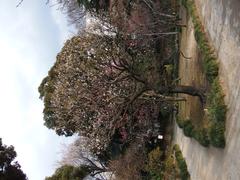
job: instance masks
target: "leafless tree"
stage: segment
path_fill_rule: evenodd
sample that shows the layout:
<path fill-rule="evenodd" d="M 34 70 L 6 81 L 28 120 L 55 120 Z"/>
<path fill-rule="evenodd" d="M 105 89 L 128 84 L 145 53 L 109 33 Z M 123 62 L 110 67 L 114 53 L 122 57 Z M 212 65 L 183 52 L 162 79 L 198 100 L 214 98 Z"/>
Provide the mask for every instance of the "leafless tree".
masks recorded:
<path fill-rule="evenodd" d="M 98 177 L 100 179 L 108 179 L 107 177 L 111 176 L 112 172 L 107 166 L 106 164 L 101 161 L 94 155 L 90 152 L 88 147 L 90 139 L 83 137 L 78 137 L 72 144 L 68 145 L 63 145 L 62 148 L 62 158 L 58 163 L 59 166 L 70 165 L 77 167 L 86 166 L 91 171 L 90 176 L 94 177 Z"/>

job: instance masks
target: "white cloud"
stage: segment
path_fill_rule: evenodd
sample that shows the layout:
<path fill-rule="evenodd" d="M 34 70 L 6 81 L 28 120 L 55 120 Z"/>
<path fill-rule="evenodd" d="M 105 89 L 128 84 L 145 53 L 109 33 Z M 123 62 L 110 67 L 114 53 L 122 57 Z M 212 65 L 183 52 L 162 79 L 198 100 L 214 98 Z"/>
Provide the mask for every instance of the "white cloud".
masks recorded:
<path fill-rule="evenodd" d="M 69 25 L 69 23 L 67 21 L 66 15 L 62 14 L 58 8 L 57 6 L 53 6 L 51 9 L 51 13 L 52 17 L 54 20 L 59 29 L 60 33 L 60 38 L 62 43 L 64 43 L 66 40 L 67 39 L 72 36 L 76 34 L 76 29 L 74 29 L 73 25 Z"/>
<path fill-rule="evenodd" d="M 0 1 L 0 58 L 1 62 L 0 71 L 0 80 L 1 84 L 0 93 L 0 112 L 1 116 L 0 121 L 0 135 L 3 139 L 3 143 L 10 145 L 14 145 L 18 154 L 18 158 L 23 169 L 28 175 L 30 180 L 42 180 L 44 177 L 53 173 L 55 161 L 60 157 L 57 153 L 62 142 L 69 141 L 69 139 L 59 137 L 52 131 L 43 126 L 42 114 L 43 104 L 38 98 L 37 88 L 42 78 L 46 75 L 48 70 L 53 63 L 56 55 L 62 45 L 63 41 L 69 36 L 69 32 L 65 22 L 62 24 L 64 18 L 52 9 L 51 11 L 42 1 L 24 1 L 21 7 L 16 9 L 14 1 Z"/>

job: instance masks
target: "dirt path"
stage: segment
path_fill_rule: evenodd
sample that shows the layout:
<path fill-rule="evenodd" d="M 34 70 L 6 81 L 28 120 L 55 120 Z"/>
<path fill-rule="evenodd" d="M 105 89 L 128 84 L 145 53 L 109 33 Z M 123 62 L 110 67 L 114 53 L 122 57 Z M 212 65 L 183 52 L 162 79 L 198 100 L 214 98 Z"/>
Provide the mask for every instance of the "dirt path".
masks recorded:
<path fill-rule="evenodd" d="M 186 159 L 191 176 L 191 179 L 196 180 L 240 180 L 240 0 L 196 0 L 197 6 L 206 30 L 216 50 L 220 64 L 220 76 L 224 90 L 226 95 L 225 100 L 228 107 L 226 126 L 226 145 L 225 149 L 219 149 L 211 147 L 207 148 L 202 147 L 199 143 L 192 139 L 185 137 L 177 126 L 175 128 L 175 142 L 179 144 L 182 149 L 183 154 Z M 196 44 L 193 35 L 193 31 L 191 28 L 191 23 L 187 31 L 187 42 L 182 50 L 186 56 L 196 56 Z M 184 61 L 185 68 L 192 68 L 196 62 L 186 61 L 186 59 L 182 59 L 179 61 Z M 181 80 L 185 83 L 191 83 L 194 78 L 188 74 L 187 78 Z M 187 69 L 185 73 L 189 73 Z"/>

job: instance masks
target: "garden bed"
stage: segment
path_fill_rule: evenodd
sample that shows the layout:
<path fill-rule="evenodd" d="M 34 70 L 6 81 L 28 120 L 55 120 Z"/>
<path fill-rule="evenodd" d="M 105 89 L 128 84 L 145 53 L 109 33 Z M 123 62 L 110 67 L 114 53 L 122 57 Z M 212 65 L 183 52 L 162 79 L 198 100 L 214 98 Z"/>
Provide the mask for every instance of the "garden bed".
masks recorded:
<path fill-rule="evenodd" d="M 225 144 L 225 136 L 224 138 L 226 113 L 227 109 L 224 100 L 224 95 L 219 81 L 218 74 L 219 67 L 218 66 L 218 62 L 214 50 L 209 42 L 203 26 L 200 19 L 197 14 L 197 10 L 193 0 L 183 0 L 182 3 L 186 9 L 188 15 L 190 15 L 192 22 L 191 21 L 194 31 L 194 36 L 196 41 L 197 47 L 198 52 L 195 58 L 200 59 L 200 65 L 198 64 L 199 68 L 202 69 L 202 74 L 197 72 L 192 72 L 200 75 L 198 76 L 203 76 L 200 84 L 206 87 L 207 94 L 207 98 L 206 103 L 203 108 L 198 104 L 195 110 L 201 113 L 195 113 L 195 117 L 190 113 L 181 116 L 177 118 L 177 122 L 180 128 L 183 128 L 184 133 L 186 136 L 195 138 L 199 143 L 206 147 L 210 145 L 220 148 L 224 148 Z M 181 111 L 187 111 L 187 109 L 182 108 Z M 186 108 L 195 108 L 193 107 L 189 106 Z"/>

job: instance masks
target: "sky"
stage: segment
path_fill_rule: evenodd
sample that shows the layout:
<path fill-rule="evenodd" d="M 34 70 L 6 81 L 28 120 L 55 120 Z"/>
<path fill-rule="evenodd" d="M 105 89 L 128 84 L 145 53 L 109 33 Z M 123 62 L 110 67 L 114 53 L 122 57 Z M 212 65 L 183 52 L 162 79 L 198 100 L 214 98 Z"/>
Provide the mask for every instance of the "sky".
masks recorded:
<path fill-rule="evenodd" d="M 37 89 L 42 79 L 46 76 L 48 71 L 55 61 L 55 57 L 63 45 L 65 40 L 74 35 L 74 28 L 67 26 L 66 17 L 55 7 L 51 7 L 45 4 L 46 0 L 24 0 L 20 7 L 16 8 L 19 0 L 0 0 L 0 81 L 1 85 L 0 92 L 0 136 L 4 144 L 14 146 L 17 153 L 17 159 L 30 180 L 42 180 L 53 173 L 56 167 L 57 160 L 59 160 L 61 148 L 63 143 L 69 143 L 73 141 L 73 138 L 66 138 L 57 136 L 53 131 L 46 128 L 43 124 L 43 102 L 39 99 L 39 95 Z"/>

